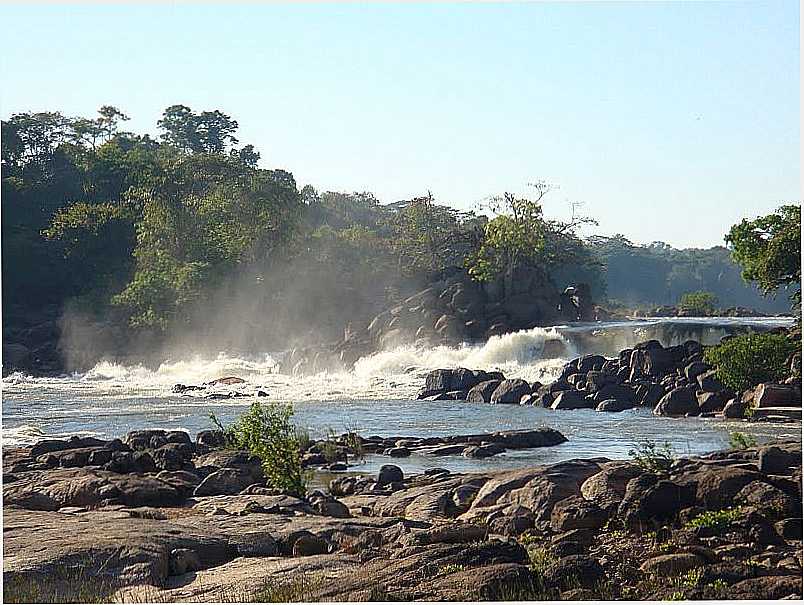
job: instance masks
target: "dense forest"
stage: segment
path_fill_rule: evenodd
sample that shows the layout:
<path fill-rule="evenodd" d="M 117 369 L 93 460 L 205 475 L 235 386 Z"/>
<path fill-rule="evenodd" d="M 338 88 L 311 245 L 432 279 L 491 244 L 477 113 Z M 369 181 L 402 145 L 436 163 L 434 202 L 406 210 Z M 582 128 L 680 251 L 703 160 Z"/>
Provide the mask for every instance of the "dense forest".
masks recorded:
<path fill-rule="evenodd" d="M 351 322 L 359 323 L 447 271 L 463 270 L 480 282 L 496 280 L 521 264 L 538 267 L 557 288 L 580 282 L 589 284 L 595 300 L 641 307 L 675 303 L 687 291 L 710 290 L 722 306 L 746 305 L 771 313 L 789 309 L 786 299 L 766 299 L 742 278 L 727 248 L 677 250 L 660 243 L 639 247 L 622 236 L 579 238 L 578 229 L 592 219 L 561 222 L 542 216 L 541 201 L 551 188 L 539 182 L 528 199 L 506 194 L 488 200 L 489 215 L 458 211 L 424 191 L 417 198 L 384 205 L 370 193 L 319 192 L 311 185 L 299 187 L 290 171 L 260 168 L 258 150 L 237 140 L 238 122 L 220 111 L 195 112 L 182 104 L 168 107 L 157 124 L 158 138 L 124 131 L 128 117 L 115 107 L 104 106 L 94 118 L 70 118 L 58 113 L 18 113 L 2 123 L 2 230 L 4 330 L 6 335 L 30 328 L 44 315 L 70 317 L 66 330 L 94 330 L 98 322 L 110 329 L 105 338 L 129 341 L 134 333 L 142 347 L 182 337 L 215 347 L 261 348 L 333 336 Z"/>

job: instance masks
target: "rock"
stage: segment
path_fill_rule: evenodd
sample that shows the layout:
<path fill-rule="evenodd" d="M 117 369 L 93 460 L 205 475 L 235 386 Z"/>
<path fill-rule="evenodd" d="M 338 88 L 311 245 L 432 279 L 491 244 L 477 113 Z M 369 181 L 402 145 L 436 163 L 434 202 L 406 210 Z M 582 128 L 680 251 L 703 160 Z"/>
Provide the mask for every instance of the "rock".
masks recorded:
<path fill-rule="evenodd" d="M 784 598 L 793 595 L 798 601 L 802 595 L 802 578 L 798 576 L 767 576 L 743 580 L 728 588 L 724 597 L 730 599 L 775 600 Z"/>
<path fill-rule="evenodd" d="M 625 462 L 612 462 L 604 464 L 601 471 L 586 479 L 581 486 L 581 493 L 584 498 L 594 502 L 604 510 L 616 510 L 625 495 L 627 483 L 642 473 L 641 469 L 635 465 Z"/>
<path fill-rule="evenodd" d="M 196 444 L 204 446 L 214 449 L 215 448 L 224 447 L 226 443 L 224 433 L 219 430 L 205 430 L 197 433 L 196 438 Z"/>
<path fill-rule="evenodd" d="M 725 387 L 722 382 L 717 376 L 717 370 L 710 370 L 700 374 L 697 378 L 697 382 L 703 392 L 716 392 L 723 391 Z"/>
<path fill-rule="evenodd" d="M 578 542 L 567 540 L 563 540 L 551 545 L 550 552 L 555 558 L 561 558 L 572 555 L 581 555 L 585 553 L 587 549 L 587 547 Z"/>
<path fill-rule="evenodd" d="M 531 393 L 531 387 L 526 381 L 519 379 L 506 379 L 499 384 L 492 394 L 490 400 L 491 403 L 518 403 L 523 396 Z"/>
<path fill-rule="evenodd" d="M 801 517 L 783 519 L 774 525 L 776 532 L 786 540 L 802 541 L 804 532 L 804 528 L 803 521 Z"/>
<path fill-rule="evenodd" d="M 452 380 L 452 370 L 448 369 L 437 369 L 429 372 L 426 377 L 424 390 L 432 393 L 450 391 Z"/>
<path fill-rule="evenodd" d="M 113 484 L 117 493 L 117 497 L 124 505 L 133 507 L 146 506 L 174 506 L 180 504 L 184 498 L 181 492 L 174 487 L 152 477 L 142 476 L 125 476 Z"/>
<path fill-rule="evenodd" d="M 672 416 L 697 415 L 700 411 L 694 388 L 688 387 L 680 387 L 672 390 L 664 396 L 654 410 L 654 414 L 665 416 Z"/>
<path fill-rule="evenodd" d="M 711 369 L 710 365 L 701 361 L 694 361 L 687 365 L 684 370 L 684 374 L 688 381 L 693 382 L 697 381 L 699 375 L 703 374 Z"/>
<path fill-rule="evenodd" d="M 182 548 L 177 548 L 170 552 L 169 564 L 170 576 L 184 575 L 189 572 L 197 571 L 202 569 L 201 561 L 196 553 L 190 549 Z"/>
<path fill-rule="evenodd" d="M 664 578 L 678 576 L 703 565 L 704 561 L 701 557 L 690 553 L 677 553 L 657 556 L 649 559 L 640 566 L 640 570 L 645 573 Z"/>
<path fill-rule="evenodd" d="M 577 496 L 572 496 L 556 503 L 551 514 L 551 528 L 557 532 L 563 532 L 575 529 L 598 529 L 604 525 L 608 519 L 607 514 L 593 502 Z"/>
<path fill-rule="evenodd" d="M 614 399 L 608 399 L 601 402 L 595 409 L 600 412 L 621 412 L 630 409 L 634 407 L 633 403 L 624 401 L 618 401 Z"/>
<path fill-rule="evenodd" d="M 802 465 L 802 458 L 801 443 L 783 447 L 774 445 L 764 447 L 759 450 L 759 470 L 765 474 L 784 475 L 789 474 L 790 468 Z"/>
<path fill-rule="evenodd" d="M 254 482 L 252 474 L 246 470 L 241 468 L 223 468 L 206 476 L 193 492 L 193 496 L 230 495 L 235 495 L 239 493 Z"/>
<path fill-rule="evenodd" d="M 349 518 L 352 516 L 347 506 L 343 503 L 333 498 L 324 498 L 317 501 L 313 504 L 313 509 L 319 514 L 325 516 L 337 518 Z"/>
<path fill-rule="evenodd" d="M 489 440 L 504 447 L 512 449 L 528 449 L 532 448 L 554 446 L 566 442 L 567 438 L 557 430 L 548 428 L 538 428 L 540 429 L 525 430 L 503 431 L 493 433 L 489 436 Z"/>
<path fill-rule="evenodd" d="M 280 555 L 280 543 L 270 534 L 263 531 L 253 531 L 244 533 L 238 537 L 236 542 L 237 554 L 242 557 L 272 557 Z"/>
<path fill-rule="evenodd" d="M 404 481 L 404 473 L 400 467 L 393 465 L 384 465 L 379 469 L 377 482 L 378 486 L 384 486 L 393 483 L 398 483 Z"/>
<path fill-rule="evenodd" d="M 727 401 L 726 391 L 720 391 L 718 392 L 702 392 L 697 394 L 700 413 L 705 414 L 720 412 L 724 409 Z"/>
<path fill-rule="evenodd" d="M 762 480 L 762 475 L 753 471 L 733 466 L 723 466 L 708 465 L 682 472 L 673 480 L 687 488 L 695 489 L 695 500 L 701 505 L 711 510 L 717 510 L 729 507 L 734 504 L 734 498 L 740 491 L 744 487 L 753 481 Z"/>
<path fill-rule="evenodd" d="M 575 360 L 577 371 L 581 373 L 586 373 L 593 370 L 601 370 L 606 361 L 605 356 L 593 354 L 591 355 L 587 355 Z"/>
<path fill-rule="evenodd" d="M 385 453 L 389 456 L 396 458 L 402 458 L 411 456 L 411 452 L 408 448 L 402 447 L 389 448 Z"/>
<path fill-rule="evenodd" d="M 227 377 L 222 377 L 211 381 L 207 384 L 215 386 L 216 385 L 225 385 L 227 386 L 237 384 L 241 384 L 247 382 L 243 379 L 235 376 L 229 376 Z"/>
<path fill-rule="evenodd" d="M 778 518 L 785 518 L 801 511 L 801 502 L 795 502 L 781 490 L 763 481 L 752 481 L 743 487 L 734 497 L 735 502 L 751 506 L 771 516 Z"/>
<path fill-rule="evenodd" d="M 467 401 L 477 403 L 489 403 L 491 400 L 491 396 L 502 382 L 501 380 L 488 380 L 478 384 L 468 391 Z"/>
<path fill-rule="evenodd" d="M 194 490 L 201 481 L 200 477 L 193 473 L 181 470 L 175 471 L 162 471 L 157 474 L 155 478 L 169 485 L 178 491 L 184 497 L 190 496 Z"/>
<path fill-rule="evenodd" d="M 589 392 L 595 392 L 606 386 L 617 384 L 618 381 L 616 375 L 602 371 L 593 370 L 586 373 L 586 390 Z"/>
<path fill-rule="evenodd" d="M 723 417 L 728 418 L 736 419 L 739 418 L 744 418 L 747 407 L 745 403 L 735 398 L 727 402 L 723 409 Z"/>
<path fill-rule="evenodd" d="M 639 388 L 642 390 L 637 392 L 637 398 L 641 406 L 654 408 L 665 394 L 665 389 L 661 384 L 655 383 L 650 383 Z"/>
<path fill-rule="evenodd" d="M 571 555 L 562 558 L 548 566 L 541 576 L 546 587 L 562 590 L 581 588 L 592 589 L 604 581 L 605 577 L 604 569 L 597 560 L 586 555 Z"/>
<path fill-rule="evenodd" d="M 688 507 L 694 503 L 694 490 L 691 486 L 681 485 L 669 480 L 660 480 L 649 474 L 643 474 L 632 479 L 627 483 L 625 492 L 617 514 L 629 527 L 651 526 L 671 519 L 681 510 Z"/>
<path fill-rule="evenodd" d="M 293 557 L 300 557 L 325 554 L 329 551 L 329 544 L 323 538 L 307 532 L 298 537 L 293 543 L 292 550 Z"/>
<path fill-rule="evenodd" d="M 793 386 L 773 383 L 761 383 L 755 390 L 754 403 L 757 408 L 774 407 L 801 406 L 801 397 L 800 390 L 797 397 Z"/>
<path fill-rule="evenodd" d="M 585 409 L 594 408 L 596 404 L 584 398 L 578 391 L 571 390 L 569 391 L 562 391 L 558 393 L 550 407 L 555 410 L 564 410 Z"/>

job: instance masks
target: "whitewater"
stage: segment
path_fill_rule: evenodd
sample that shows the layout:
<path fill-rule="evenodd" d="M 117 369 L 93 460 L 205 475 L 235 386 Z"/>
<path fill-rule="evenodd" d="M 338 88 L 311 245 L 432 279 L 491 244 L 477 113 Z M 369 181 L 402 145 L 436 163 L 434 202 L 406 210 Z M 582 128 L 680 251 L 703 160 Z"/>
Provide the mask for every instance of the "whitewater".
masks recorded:
<path fill-rule="evenodd" d="M 229 422 L 254 401 L 256 392 L 263 391 L 259 401 L 293 402 L 296 421 L 316 437 L 331 431 L 358 430 L 363 434 L 425 436 L 547 426 L 563 431 L 571 441 L 548 452 L 511 453 L 484 461 L 452 460 L 452 469 L 523 464 L 523 459 L 593 455 L 624 455 L 636 440 L 646 438 L 669 439 L 685 452 L 706 451 L 725 443 L 735 423 L 711 419 L 671 419 L 653 417 L 648 410 L 631 410 L 617 414 L 603 414 L 590 410 L 559 412 L 531 407 L 414 401 L 426 375 L 431 369 L 460 367 L 502 371 L 507 377 L 547 383 L 554 379 L 568 360 L 585 353 L 613 354 L 639 341 L 655 337 L 667 346 L 693 337 L 710 345 L 736 326 L 764 329 L 790 324 L 787 318 L 742 319 L 652 320 L 568 325 L 531 329 L 490 338 L 485 344 L 426 347 L 404 346 L 360 358 L 351 371 L 294 376 L 278 372 L 283 353 L 274 351 L 239 357 L 223 352 L 213 357 L 190 356 L 165 361 L 154 368 L 103 361 L 87 371 L 58 377 L 30 377 L 17 372 L 3 378 L 3 445 L 10 446 L 28 444 L 47 438 L 77 434 L 116 437 L 132 429 L 161 428 L 194 432 L 210 427 L 209 412 Z M 801 426 L 738 423 L 739 427 L 761 440 L 798 434 Z M 178 395 L 172 392 L 174 384 L 197 385 L 226 376 L 237 376 L 246 382 Z M 405 462 L 409 466 L 430 464 L 415 458 Z"/>

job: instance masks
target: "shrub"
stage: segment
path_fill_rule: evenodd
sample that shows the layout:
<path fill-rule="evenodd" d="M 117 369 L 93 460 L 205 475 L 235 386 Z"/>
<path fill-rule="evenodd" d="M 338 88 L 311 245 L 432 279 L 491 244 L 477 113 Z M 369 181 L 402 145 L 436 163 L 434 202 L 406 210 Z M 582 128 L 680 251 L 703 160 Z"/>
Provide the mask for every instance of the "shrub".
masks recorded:
<path fill-rule="evenodd" d="M 664 474 L 669 470 L 674 461 L 674 455 L 670 444 L 666 442 L 660 445 L 648 440 L 637 443 L 628 453 L 634 463 L 647 471 L 659 474 Z"/>
<path fill-rule="evenodd" d="M 680 298 L 678 307 L 688 315 L 703 316 L 707 316 L 712 315 L 715 311 L 715 306 L 717 303 L 717 299 L 714 294 L 704 291 L 697 291 L 683 294 Z"/>
<path fill-rule="evenodd" d="M 224 434 L 227 446 L 248 451 L 260 458 L 269 485 L 289 494 L 302 497 L 306 490 L 307 476 L 302 468 L 298 434 L 290 420 L 294 413 L 291 405 L 272 403 L 264 405 L 255 401 L 246 414 L 241 415 L 231 427 L 223 427 L 214 414 L 210 413 L 211 420 Z"/>
<path fill-rule="evenodd" d="M 730 508 L 716 511 L 706 511 L 695 517 L 686 524 L 685 528 L 699 528 L 703 527 L 712 529 L 718 532 L 723 531 L 740 518 L 742 514 L 739 508 Z"/>
<path fill-rule="evenodd" d="M 705 360 L 716 368 L 718 378 L 728 387 L 736 391 L 743 391 L 753 387 L 762 382 L 777 382 L 785 378 L 789 370 L 787 361 L 791 354 L 798 349 L 798 344 L 781 334 L 764 333 L 766 334 L 748 334 L 733 337 L 716 346 L 708 348 L 705 352 Z"/>
<path fill-rule="evenodd" d="M 742 432 L 734 431 L 729 434 L 729 442 L 732 449 L 746 449 L 757 445 L 756 439 L 752 436 Z"/>

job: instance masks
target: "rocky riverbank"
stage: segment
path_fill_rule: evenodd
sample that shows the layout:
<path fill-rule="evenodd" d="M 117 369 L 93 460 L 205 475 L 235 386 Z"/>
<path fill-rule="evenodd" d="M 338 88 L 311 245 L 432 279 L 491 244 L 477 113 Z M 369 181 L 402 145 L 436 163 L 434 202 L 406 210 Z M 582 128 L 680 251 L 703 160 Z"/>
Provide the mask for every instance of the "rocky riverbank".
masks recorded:
<path fill-rule="evenodd" d="M 738 394 L 723 385 L 714 368 L 703 360 L 703 347 L 698 341 L 690 340 L 676 346 L 666 347 L 654 339 L 621 351 L 616 358 L 607 358 L 601 355 L 588 355 L 573 360 L 565 365 L 557 379 L 550 384 L 530 383 L 521 379 L 506 379 L 502 373 L 462 368 L 434 370 L 427 375 L 425 383 L 417 398 L 423 400 L 454 400 L 481 403 L 536 405 L 557 410 L 592 409 L 602 412 L 620 412 L 639 406 L 652 408 L 655 414 L 663 416 L 720 416 L 728 418 L 744 418 L 749 411 L 752 418 L 779 421 L 801 419 L 802 394 L 800 378 L 791 377 L 783 383 L 764 383 Z"/>
<path fill-rule="evenodd" d="M 328 490 L 315 490 L 298 499 L 267 487 L 259 461 L 245 452 L 220 450 L 215 432 L 200 432 L 194 441 L 183 432 L 136 431 L 119 440 L 71 439 L 4 451 L 4 597 L 7 602 L 39 600 L 236 601 L 559 599 L 800 598 L 802 593 L 801 443 L 787 442 L 680 459 L 647 453 L 635 460 L 584 459 L 494 473 L 455 474 L 444 468 L 409 477 L 389 463 L 376 476 L 334 480 Z"/>

